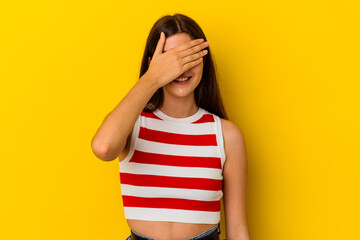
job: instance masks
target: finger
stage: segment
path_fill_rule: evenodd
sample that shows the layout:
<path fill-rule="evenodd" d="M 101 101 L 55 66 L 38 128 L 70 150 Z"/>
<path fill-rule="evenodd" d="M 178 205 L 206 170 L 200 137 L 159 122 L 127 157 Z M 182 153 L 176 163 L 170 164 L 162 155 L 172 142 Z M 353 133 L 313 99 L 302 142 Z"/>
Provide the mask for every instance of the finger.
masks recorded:
<path fill-rule="evenodd" d="M 160 37 L 157 43 L 157 44 L 153 57 L 159 55 L 163 52 L 163 49 L 165 41 L 166 38 L 164 33 L 162 32 L 161 31 Z"/>
<path fill-rule="evenodd" d="M 180 57 L 183 58 L 190 55 L 197 53 L 203 49 L 209 46 L 209 43 L 207 42 L 203 42 L 203 43 L 196 45 L 188 49 L 184 50 L 180 53 L 179 54 Z"/>
<path fill-rule="evenodd" d="M 208 50 L 203 50 L 199 52 L 198 52 L 195 54 L 190 55 L 185 57 L 182 59 L 182 63 L 183 65 L 187 63 L 198 59 L 203 57 L 204 56 L 208 53 Z"/>
<path fill-rule="evenodd" d="M 203 60 L 202 56 L 201 58 L 199 58 L 194 61 L 192 61 L 188 63 L 183 66 L 183 70 L 184 72 L 199 64 L 203 61 Z"/>
<path fill-rule="evenodd" d="M 180 45 L 173 49 L 175 49 L 175 50 L 180 52 L 184 50 L 188 49 L 201 43 L 205 40 L 203 39 L 195 39 Z"/>

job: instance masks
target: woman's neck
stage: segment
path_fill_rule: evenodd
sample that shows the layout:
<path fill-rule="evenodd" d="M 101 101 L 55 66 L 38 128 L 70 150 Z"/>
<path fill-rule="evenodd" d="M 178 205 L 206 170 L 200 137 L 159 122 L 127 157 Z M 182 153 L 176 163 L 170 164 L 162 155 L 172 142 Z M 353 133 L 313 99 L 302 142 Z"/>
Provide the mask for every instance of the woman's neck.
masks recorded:
<path fill-rule="evenodd" d="M 165 95 L 163 103 L 159 108 L 160 111 L 171 117 L 178 118 L 185 118 L 190 116 L 196 113 L 199 109 L 199 108 L 196 104 L 194 98 L 194 96 L 186 98 L 165 98 Z"/>

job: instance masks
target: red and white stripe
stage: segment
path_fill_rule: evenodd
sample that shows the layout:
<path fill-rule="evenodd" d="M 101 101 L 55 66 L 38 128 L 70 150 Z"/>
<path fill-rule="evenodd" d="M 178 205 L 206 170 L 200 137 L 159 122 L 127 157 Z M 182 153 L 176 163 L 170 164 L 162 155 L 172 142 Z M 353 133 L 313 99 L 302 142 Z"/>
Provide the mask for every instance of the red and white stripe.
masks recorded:
<path fill-rule="evenodd" d="M 128 156 L 119 163 L 122 198 L 126 219 L 133 219 L 153 221 L 162 221 L 196 223 L 210 223 L 217 224 L 220 220 L 220 200 L 223 196 L 222 187 L 222 170 L 225 159 L 221 126 L 219 117 L 200 107 L 197 113 L 187 118 L 179 119 L 169 117 L 157 109 L 152 113 L 142 112 L 135 123 Z"/>

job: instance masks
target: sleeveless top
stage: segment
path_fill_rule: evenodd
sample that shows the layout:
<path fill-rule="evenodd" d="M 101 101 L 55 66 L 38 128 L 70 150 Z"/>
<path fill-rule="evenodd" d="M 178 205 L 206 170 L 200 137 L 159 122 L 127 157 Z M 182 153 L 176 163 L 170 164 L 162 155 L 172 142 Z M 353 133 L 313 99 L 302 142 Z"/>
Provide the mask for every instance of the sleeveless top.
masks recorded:
<path fill-rule="evenodd" d="M 189 223 L 218 224 L 220 220 L 220 200 L 223 195 L 223 167 L 225 160 L 225 156 L 222 131 L 220 119 L 217 115 L 213 114 L 200 107 L 197 112 L 191 116 L 184 118 L 174 118 L 167 115 L 158 109 L 151 113 L 143 111 L 136 120 L 131 138 L 129 154 L 123 160 L 119 162 L 120 182 L 125 218 L 130 219 Z"/>

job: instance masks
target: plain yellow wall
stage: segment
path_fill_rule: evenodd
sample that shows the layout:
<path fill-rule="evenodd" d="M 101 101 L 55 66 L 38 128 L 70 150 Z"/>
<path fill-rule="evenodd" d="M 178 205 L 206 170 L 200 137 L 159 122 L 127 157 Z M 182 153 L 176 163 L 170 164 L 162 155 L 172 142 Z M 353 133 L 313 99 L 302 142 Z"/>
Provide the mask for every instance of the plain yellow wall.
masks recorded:
<path fill-rule="evenodd" d="M 254 240 L 277 240 L 360 239 L 359 217 L 360 213 L 359 202 L 360 165 L 359 140 L 360 49 L 359 45 L 360 11 L 359 1 L 214 1 L 44 1 L 19 1 L 1 1 L 0 12 L 1 143 L 1 223 L 0 239 L 125 239 L 129 234 L 122 207 L 119 177 L 118 161 L 106 162 L 99 160 L 92 152 L 90 142 L 105 116 L 115 107 L 138 79 L 141 59 L 147 35 L 157 19 L 166 14 L 183 13 L 197 21 L 206 34 L 216 64 L 224 100 L 230 119 L 243 130 L 248 153 L 247 207 L 250 234 Z"/>

